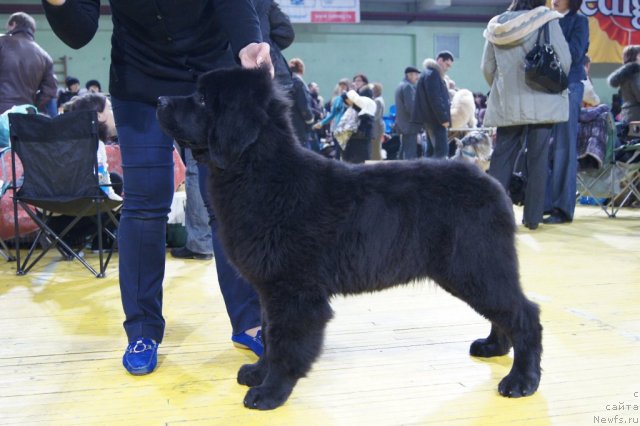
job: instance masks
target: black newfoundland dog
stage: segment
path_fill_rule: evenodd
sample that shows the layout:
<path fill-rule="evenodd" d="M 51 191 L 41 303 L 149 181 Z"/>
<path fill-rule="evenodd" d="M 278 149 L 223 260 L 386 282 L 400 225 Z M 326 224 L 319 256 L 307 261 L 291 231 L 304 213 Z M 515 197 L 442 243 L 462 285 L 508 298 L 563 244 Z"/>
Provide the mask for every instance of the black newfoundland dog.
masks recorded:
<path fill-rule="evenodd" d="M 514 243 L 515 224 L 510 201 L 499 183 L 475 167 L 461 162 L 423 160 L 354 165 L 326 159 L 302 147 L 292 133 L 289 117 L 289 104 L 264 70 L 233 69 L 211 72 L 200 77 L 197 92 L 188 97 L 160 97 L 157 114 L 163 128 L 181 144 L 207 156 L 211 171 L 210 192 L 219 224 L 219 236 L 229 258 L 241 274 L 256 288 L 262 305 L 265 352 L 257 363 L 240 367 L 237 382 L 251 387 L 243 402 L 249 408 L 272 409 L 285 403 L 299 378 L 304 377 L 322 350 L 324 330 L 332 315 L 330 300 L 333 295 L 370 292 L 429 278 L 492 322 L 489 336 L 471 343 L 470 354 L 477 357 L 505 356 L 514 347 L 513 367 L 497 388 L 503 396 L 518 397 L 534 394 L 540 382 L 541 332 L 538 307 L 524 296 L 519 283 L 518 261 Z"/>

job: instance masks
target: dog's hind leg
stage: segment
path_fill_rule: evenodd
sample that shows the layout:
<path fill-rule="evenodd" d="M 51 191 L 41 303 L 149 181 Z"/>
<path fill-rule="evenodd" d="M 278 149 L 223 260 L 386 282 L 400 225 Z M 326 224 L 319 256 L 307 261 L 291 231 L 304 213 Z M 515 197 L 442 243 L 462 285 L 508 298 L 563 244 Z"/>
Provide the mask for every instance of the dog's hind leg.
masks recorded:
<path fill-rule="evenodd" d="M 537 389 L 540 381 L 541 373 L 540 365 L 542 350 L 542 327 L 540 323 L 538 306 L 523 297 L 523 300 L 518 309 L 512 311 L 509 319 L 510 327 L 508 333 L 514 346 L 514 359 L 512 368 L 508 375 L 501 380 L 498 389 L 501 395 L 509 397 L 518 397 L 532 395 Z"/>
<path fill-rule="evenodd" d="M 245 396 L 244 403 L 245 407 L 265 410 L 273 409 L 281 405 L 287 400 L 299 378 L 304 377 L 310 369 L 313 362 L 321 352 L 325 326 L 333 315 L 327 299 L 321 296 L 305 294 L 300 285 L 296 294 L 278 292 L 269 296 L 268 300 L 261 300 L 267 312 L 266 351 L 263 356 L 266 367 L 266 375 L 262 383 L 250 389 Z"/>

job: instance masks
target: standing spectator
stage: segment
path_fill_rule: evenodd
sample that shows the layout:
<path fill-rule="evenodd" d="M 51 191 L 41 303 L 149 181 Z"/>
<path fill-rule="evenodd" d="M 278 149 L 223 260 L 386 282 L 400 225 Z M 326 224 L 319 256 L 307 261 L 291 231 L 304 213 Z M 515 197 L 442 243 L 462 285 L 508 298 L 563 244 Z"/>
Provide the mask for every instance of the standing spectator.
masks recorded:
<path fill-rule="evenodd" d="M 275 79 L 285 91 L 290 92 L 293 87 L 292 75 L 287 62 L 281 52 L 289 47 L 293 42 L 295 38 L 295 32 L 288 16 L 283 12 L 275 1 L 271 0 L 253 0 L 254 5 L 259 19 L 263 41 L 269 43 L 271 60 L 274 67 Z"/>
<path fill-rule="evenodd" d="M 353 77 L 353 84 L 356 91 L 360 96 L 365 96 L 372 99 L 373 97 L 373 91 L 369 85 L 369 81 L 365 74 L 358 74 Z"/>
<path fill-rule="evenodd" d="M 75 77 L 71 76 L 67 76 L 65 79 L 66 91 L 61 91 L 58 95 L 58 110 L 61 114 L 63 111 L 63 105 L 74 97 L 78 95 L 80 90 L 80 81 Z"/>
<path fill-rule="evenodd" d="M 358 118 L 358 126 L 347 142 L 343 155 L 343 161 L 351 163 L 363 163 L 370 158 L 371 138 L 373 130 L 373 124 L 376 108 L 375 102 L 370 97 L 359 95 L 355 90 L 351 90 L 342 95 L 346 104 L 357 112 Z"/>
<path fill-rule="evenodd" d="M 376 111 L 374 119 L 373 132 L 371 148 L 371 160 L 382 160 L 381 149 L 381 141 L 385 132 L 385 125 L 383 117 L 384 116 L 385 106 L 384 98 L 382 97 L 383 85 L 377 82 L 373 84 L 373 91 L 374 101 L 376 104 Z"/>
<path fill-rule="evenodd" d="M 417 149 L 419 126 L 412 122 L 416 91 L 416 84 L 420 76 L 420 71 L 413 66 L 405 67 L 404 74 L 404 78 L 397 88 L 395 94 L 396 115 L 395 122 L 395 130 L 399 135 L 401 143 L 400 159 L 414 159 L 417 155 Z"/>
<path fill-rule="evenodd" d="M 185 221 L 186 241 L 184 246 L 172 248 L 170 252 L 172 257 L 182 259 L 205 260 L 211 260 L 213 257 L 213 251 L 211 233 L 211 229 L 208 222 L 208 214 L 199 187 L 199 171 L 198 164 L 190 148 L 184 149 L 184 156 L 186 169 L 185 178 L 185 191 L 186 195 L 185 206 Z"/>
<path fill-rule="evenodd" d="M 292 122 L 294 130 L 299 141 L 304 147 L 310 148 L 310 132 L 311 126 L 314 121 L 313 113 L 311 107 L 311 97 L 308 88 L 303 79 L 305 68 L 304 62 L 298 58 L 292 58 L 289 62 L 289 67 L 293 75 L 293 84 L 292 95 L 293 99 L 292 114 Z"/>
<path fill-rule="evenodd" d="M 491 19 L 484 34 L 486 40 L 482 60 L 481 68 L 485 78 L 491 87 L 484 122 L 484 126 L 497 127 L 496 142 L 488 173 L 495 178 L 507 189 L 519 153 L 524 143 L 527 143 L 526 162 L 527 177 L 523 222 L 524 226 L 532 230 L 537 228 L 543 217 L 545 187 L 548 161 L 548 143 L 554 123 L 566 121 L 569 115 L 567 93 L 552 94 L 534 89 L 526 84 L 523 65 L 525 56 L 535 45 L 539 30 L 544 24 L 549 23 L 550 42 L 554 46 L 563 70 L 569 72 L 571 58 L 568 45 L 563 35 L 559 22 L 562 15 L 545 7 L 545 0 L 513 0 L 507 11 Z"/>
<path fill-rule="evenodd" d="M 350 89 L 350 81 L 346 78 L 340 79 L 334 90 L 329 113 L 318 123 L 314 124 L 313 129 L 319 131 L 329 124 L 329 132 L 333 141 L 333 146 L 335 149 L 335 158 L 340 160 L 341 152 L 341 148 L 339 143 L 333 136 L 334 131 L 343 116 L 343 115 L 347 108 L 341 95 Z"/>
<path fill-rule="evenodd" d="M 314 123 L 319 123 L 325 117 L 326 113 L 323 105 L 324 101 L 319 92 L 320 89 L 318 84 L 314 82 L 310 82 L 308 86 L 311 102 L 311 106 Z M 310 135 L 310 140 L 312 151 L 321 152 L 320 143 L 321 138 L 325 137 L 324 129 L 322 127 L 318 128 L 314 125 L 311 130 Z"/>
<path fill-rule="evenodd" d="M 53 63 L 50 55 L 39 46 L 34 40 L 36 28 L 35 19 L 22 11 L 10 15 L 6 25 L 6 33 L 0 37 L 0 114 L 16 105 L 32 104 L 42 109 L 56 96 L 57 85 L 53 70 Z"/>
<path fill-rule="evenodd" d="M 198 76 L 213 69 L 234 66 L 254 67 L 262 65 L 272 70 L 268 44 L 262 41 L 258 18 L 251 0 L 195 0 L 188 3 L 168 1 L 154 2 L 154 13 L 127 0 L 110 0 L 113 23 L 111 78 L 109 86 L 122 157 L 125 195 L 118 232 L 120 289 L 125 316 L 124 327 L 129 342 L 122 359 L 124 368 L 133 375 L 149 374 L 156 368 L 158 347 L 164 337 L 165 321 L 162 312 L 166 248 L 166 224 L 173 194 L 173 140 L 162 131 L 156 117 L 157 98 L 162 95 L 188 95 L 194 93 Z M 204 187 L 208 169 L 203 163 L 199 168 L 200 190 L 208 210 L 218 279 L 232 327 L 231 341 L 260 355 L 263 351 L 260 326 L 261 320 L 259 299 L 252 286 L 239 276 L 228 260 L 217 237 L 217 222 Z M 97 30 L 100 12 L 100 0 L 42 0 L 47 19 L 56 35 L 72 48 L 81 48 L 91 41 Z"/>
<path fill-rule="evenodd" d="M 426 59 L 423 64 L 424 70 L 418 80 L 412 121 L 426 129 L 428 138 L 433 148 L 433 158 L 446 158 L 448 154 L 448 144 L 447 129 L 450 125 L 450 97 L 445 75 L 454 62 L 453 55 L 447 51 L 442 51 L 437 56 L 435 61 L 430 58 Z"/>
<path fill-rule="evenodd" d="M 584 87 L 582 81 L 586 79 L 584 64 L 589 44 L 589 26 L 587 17 L 578 13 L 583 1 L 579 0 L 553 0 L 553 9 L 563 15 L 559 22 L 564 36 L 568 43 L 572 58 L 571 67 L 568 75 L 569 87 L 569 121 L 555 124 L 552 134 L 554 143 L 552 145 L 550 174 L 547 183 L 545 202 L 545 211 L 550 212 L 550 216 L 542 220 L 546 224 L 559 224 L 573 221 L 576 199 L 578 122 L 584 91 Z"/>
<path fill-rule="evenodd" d="M 608 82 L 611 87 L 618 88 L 621 96 L 622 104 L 620 110 L 620 118 L 628 123 L 634 121 L 640 121 L 640 45 L 628 45 L 623 51 L 623 65 L 611 74 L 608 78 Z M 620 103 L 615 101 L 615 94 L 612 99 L 612 112 L 614 116 L 618 114 L 613 105 Z"/>

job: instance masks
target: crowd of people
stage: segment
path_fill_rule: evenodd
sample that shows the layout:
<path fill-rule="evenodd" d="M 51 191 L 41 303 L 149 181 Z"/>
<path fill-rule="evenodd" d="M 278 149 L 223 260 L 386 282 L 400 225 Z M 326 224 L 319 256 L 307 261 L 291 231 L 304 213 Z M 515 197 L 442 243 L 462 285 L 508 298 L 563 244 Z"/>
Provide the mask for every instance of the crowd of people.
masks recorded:
<path fill-rule="evenodd" d="M 394 92 L 393 126 L 387 124 L 382 85 L 361 73 L 339 80 L 326 102 L 317 83 L 304 81 L 309 73 L 302 58 L 285 59 L 284 52 L 294 41 L 295 35 L 289 19 L 272 0 L 195 1 L 190 9 L 171 2 L 158 8 L 157 19 L 171 15 L 174 28 L 150 24 L 149 17 L 122 1 L 112 0 L 114 31 L 121 36 L 112 38 L 110 98 L 103 96 L 101 83 L 89 79 L 82 90 L 79 79 L 67 75 L 64 90 L 58 90 L 51 57 L 34 41 L 35 20 L 23 12 L 10 16 L 6 34 L 0 37 L 0 114 L 20 105 L 32 105 L 43 113 L 53 115 L 89 104 L 101 114 L 113 108 L 114 121 L 103 115 L 113 131 L 103 137 L 114 139 L 116 128 L 123 159 L 124 205 L 118 232 L 120 283 L 127 341 L 122 365 L 133 375 L 149 374 L 156 368 L 158 347 L 164 337 L 165 323 L 162 312 L 166 230 L 166 220 L 174 190 L 172 177 L 174 141 L 160 130 L 155 114 L 156 98 L 161 95 L 188 95 L 195 89 L 196 77 L 210 70 L 230 66 L 271 67 L 276 81 L 291 98 L 291 125 L 301 145 L 331 159 L 353 163 L 385 159 L 385 144 L 396 138 L 399 160 L 413 160 L 422 156 L 444 159 L 450 156 L 449 135 L 452 124 L 452 102 L 460 90 L 447 74 L 456 57 L 446 50 L 416 66 L 407 65 Z M 496 128 L 494 148 L 488 172 L 507 190 L 516 159 L 526 144 L 527 181 L 523 225 L 534 231 L 540 223 L 553 224 L 572 222 L 576 197 L 576 144 L 578 119 L 584 96 L 593 99 L 586 55 L 589 43 L 587 18 L 577 13 L 583 0 L 553 0 L 551 10 L 544 0 L 513 0 L 507 10 L 487 23 L 481 70 L 490 88 L 488 94 L 475 92 L 468 107 L 455 109 L 472 115 L 461 120 L 474 126 Z M 175 257 L 207 260 L 215 256 L 218 278 L 233 330 L 231 340 L 240 346 L 262 354 L 260 306 L 256 292 L 229 264 L 217 238 L 217 222 L 204 188 L 208 167 L 186 151 L 188 204 L 188 244 L 172 253 Z M 86 45 L 95 34 L 100 10 L 99 0 L 43 0 L 45 14 L 56 36 L 74 49 Z M 545 93 L 526 85 L 522 62 L 535 43 L 539 30 L 546 26 L 570 87 L 561 93 Z M 620 88 L 623 120 L 640 121 L 640 46 L 630 46 L 624 51 L 624 64 L 609 79 L 611 86 Z M 180 65 L 185 57 L 190 59 L 187 68 Z M 183 40 L 172 42 L 178 33 Z"/>

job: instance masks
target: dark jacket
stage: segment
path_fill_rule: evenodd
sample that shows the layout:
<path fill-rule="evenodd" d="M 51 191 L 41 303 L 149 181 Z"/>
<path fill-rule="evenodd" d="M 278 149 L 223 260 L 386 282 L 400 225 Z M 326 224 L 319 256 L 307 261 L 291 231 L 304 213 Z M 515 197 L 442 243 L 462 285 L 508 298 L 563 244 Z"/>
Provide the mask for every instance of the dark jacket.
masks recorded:
<path fill-rule="evenodd" d="M 314 119 L 311 107 L 311 97 L 307 85 L 300 76 L 293 74 L 293 87 L 292 92 L 293 104 L 291 112 L 291 117 L 293 126 L 300 143 L 306 146 L 309 137 L 310 125 Z"/>
<path fill-rule="evenodd" d="M 427 60 L 426 68 L 421 74 L 416 87 L 416 92 L 412 120 L 413 123 L 418 124 L 424 127 L 438 125 L 451 121 L 450 112 L 450 100 L 448 91 L 441 68 L 435 60 Z"/>
<path fill-rule="evenodd" d="M 586 72 L 584 68 L 585 56 L 589 46 L 589 28 L 588 19 L 586 16 L 571 11 L 558 21 L 570 49 L 572 62 L 568 76 L 569 83 L 579 82 L 586 79 Z"/>
<path fill-rule="evenodd" d="M 215 68 L 238 64 L 238 52 L 249 43 L 262 41 L 259 22 L 251 0 L 191 0 L 187 1 L 123 0 L 110 0 L 113 26 L 109 91 L 113 96 L 123 100 L 138 101 L 155 104 L 157 97 L 163 95 L 185 95 L 194 91 L 197 77 L 201 74 Z M 97 31 L 100 11 L 100 0 L 82 0 L 68 1 L 62 6 L 52 6 L 44 0 L 43 5 L 48 20 L 57 36 L 72 48 L 81 48 L 91 40 Z"/>
<path fill-rule="evenodd" d="M 640 121 L 640 63 L 632 62 L 624 65 L 612 73 L 608 78 L 609 85 L 615 88 L 619 88 L 623 100 L 622 111 L 622 119 L 628 122 L 635 121 Z"/>
<path fill-rule="evenodd" d="M 275 73 L 275 79 L 286 91 L 290 91 L 293 85 L 292 76 L 287 62 L 281 52 L 293 43 L 295 36 L 294 30 L 289 18 L 279 7 L 273 0 L 253 0 L 254 5 L 259 18 L 262 35 L 263 40 L 269 43 L 271 49 L 270 53 Z"/>
<path fill-rule="evenodd" d="M 31 104 L 41 107 L 57 95 L 57 85 L 53 70 L 53 63 L 50 55 L 41 48 L 34 40 L 33 32 L 29 29 L 16 27 L 12 32 L 0 36 L 0 114 L 15 105 Z"/>

